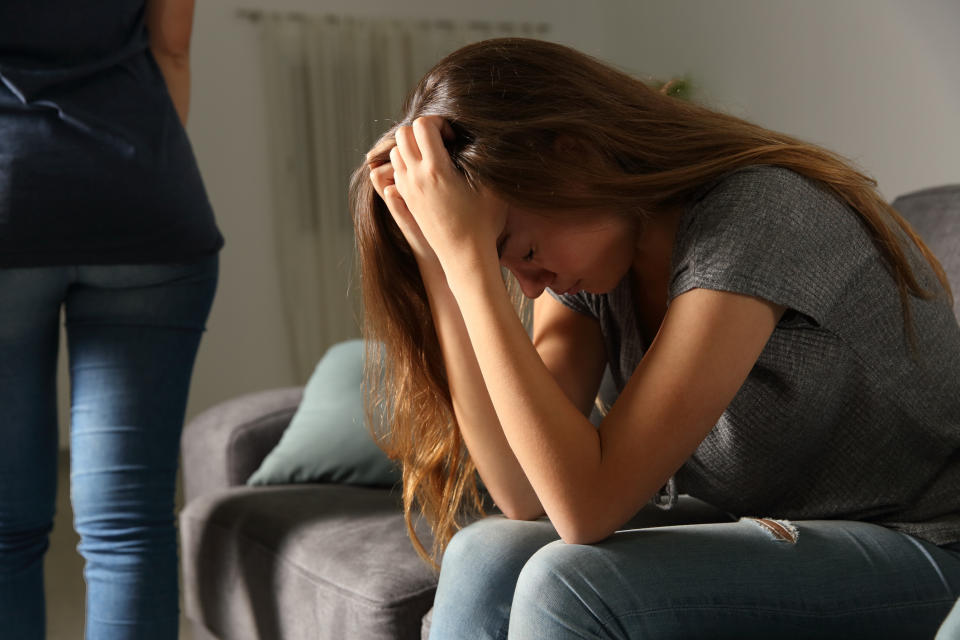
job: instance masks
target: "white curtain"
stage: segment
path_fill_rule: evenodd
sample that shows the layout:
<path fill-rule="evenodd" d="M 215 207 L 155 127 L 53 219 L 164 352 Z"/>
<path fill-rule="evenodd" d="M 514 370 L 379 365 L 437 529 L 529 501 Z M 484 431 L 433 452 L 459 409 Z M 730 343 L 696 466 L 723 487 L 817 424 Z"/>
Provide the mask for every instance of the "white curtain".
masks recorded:
<path fill-rule="evenodd" d="M 420 78 L 442 56 L 470 42 L 501 36 L 544 37 L 545 25 L 469 22 L 407 21 L 290 14 L 247 13 L 259 25 L 267 111 L 272 208 L 284 308 L 297 379 L 305 380 L 318 360 L 332 343 L 360 335 L 359 279 L 354 276 L 354 243 L 347 194 L 349 176 L 372 144 L 399 113 L 402 100 Z"/>

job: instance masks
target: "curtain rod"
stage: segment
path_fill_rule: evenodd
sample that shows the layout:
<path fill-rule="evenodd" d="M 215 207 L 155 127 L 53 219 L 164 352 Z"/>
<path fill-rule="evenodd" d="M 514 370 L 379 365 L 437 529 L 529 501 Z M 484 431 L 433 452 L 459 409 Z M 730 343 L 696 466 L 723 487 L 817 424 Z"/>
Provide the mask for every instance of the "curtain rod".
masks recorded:
<path fill-rule="evenodd" d="M 257 23 L 265 17 L 280 17 L 291 20 L 298 20 L 323 19 L 332 23 L 340 23 L 344 18 L 340 16 L 331 14 L 317 14 L 295 11 L 284 12 L 274 11 L 267 11 L 259 9 L 238 9 L 236 13 L 237 17 Z M 496 21 L 468 20 L 463 22 L 471 28 L 488 29 L 500 27 L 506 30 L 514 28 L 531 28 L 534 32 L 543 34 L 550 32 L 550 25 L 546 23 L 512 23 L 505 21 Z M 412 20 L 417 23 L 452 29 L 456 26 L 456 21 L 450 20 Z"/>

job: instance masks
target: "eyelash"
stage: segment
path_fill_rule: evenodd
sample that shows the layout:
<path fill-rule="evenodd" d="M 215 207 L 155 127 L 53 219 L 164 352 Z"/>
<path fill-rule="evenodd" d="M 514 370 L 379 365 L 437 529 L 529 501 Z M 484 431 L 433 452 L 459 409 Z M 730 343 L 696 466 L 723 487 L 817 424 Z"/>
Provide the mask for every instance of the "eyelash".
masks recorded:
<path fill-rule="evenodd" d="M 533 259 L 534 254 L 534 250 L 532 247 L 527 254 L 521 259 L 526 262 L 531 262 Z"/>

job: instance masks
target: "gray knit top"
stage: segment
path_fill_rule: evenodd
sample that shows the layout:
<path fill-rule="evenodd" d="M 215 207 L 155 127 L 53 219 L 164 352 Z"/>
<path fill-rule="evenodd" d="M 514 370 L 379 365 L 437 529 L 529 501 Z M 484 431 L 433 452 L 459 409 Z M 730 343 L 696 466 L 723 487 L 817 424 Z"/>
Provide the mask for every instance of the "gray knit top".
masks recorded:
<path fill-rule="evenodd" d="M 915 351 L 906 338 L 899 294 L 859 215 L 815 183 L 786 169 L 763 166 L 736 171 L 707 188 L 682 216 L 674 245 L 669 300 L 695 287 L 753 295 L 788 307 L 741 389 L 708 435 L 674 477 L 675 488 L 737 515 L 805 519 L 846 519 L 876 522 L 941 545 L 960 541 L 960 328 L 945 295 L 929 301 L 911 298 Z M 555 296 L 570 308 L 598 319 L 603 334 L 614 384 L 621 391 L 646 351 L 634 310 L 633 279 L 628 276 L 610 293 Z M 926 288 L 943 291 L 929 266 L 909 240 L 905 241 L 914 270 Z"/>

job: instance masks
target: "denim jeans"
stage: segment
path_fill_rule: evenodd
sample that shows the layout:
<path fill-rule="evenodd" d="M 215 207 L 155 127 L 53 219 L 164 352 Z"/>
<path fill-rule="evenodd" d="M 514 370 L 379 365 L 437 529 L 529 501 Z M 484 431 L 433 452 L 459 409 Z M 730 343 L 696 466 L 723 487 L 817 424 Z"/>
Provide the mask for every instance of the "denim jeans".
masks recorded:
<path fill-rule="evenodd" d="M 430 640 L 463 638 L 486 639 L 574 639 L 809 638 L 932 639 L 960 593 L 960 547 L 942 548 L 877 525 L 847 521 L 805 521 L 793 523 L 799 535 L 795 542 L 779 537 L 755 520 L 642 528 L 619 532 L 597 545 L 563 544 L 548 521 L 522 522 L 493 516 L 469 525 L 455 535 L 445 553 L 431 623 Z"/>
<path fill-rule="evenodd" d="M 178 637 L 178 565 L 173 503 L 181 433 L 192 367 L 217 284 L 217 257 L 186 265 L 69 266 L 0 269 L 0 582 L 0 635 L 6 640 L 39 640 L 45 636 L 45 603 L 42 565 L 54 516 L 58 449 L 56 374 L 61 307 L 65 312 L 71 382 L 71 497 L 87 589 L 86 636 L 89 640 L 169 639 Z"/>
<path fill-rule="evenodd" d="M 960 639 L 960 600 L 958 600 L 945 620 L 938 631 L 935 640 L 956 640 Z"/>

